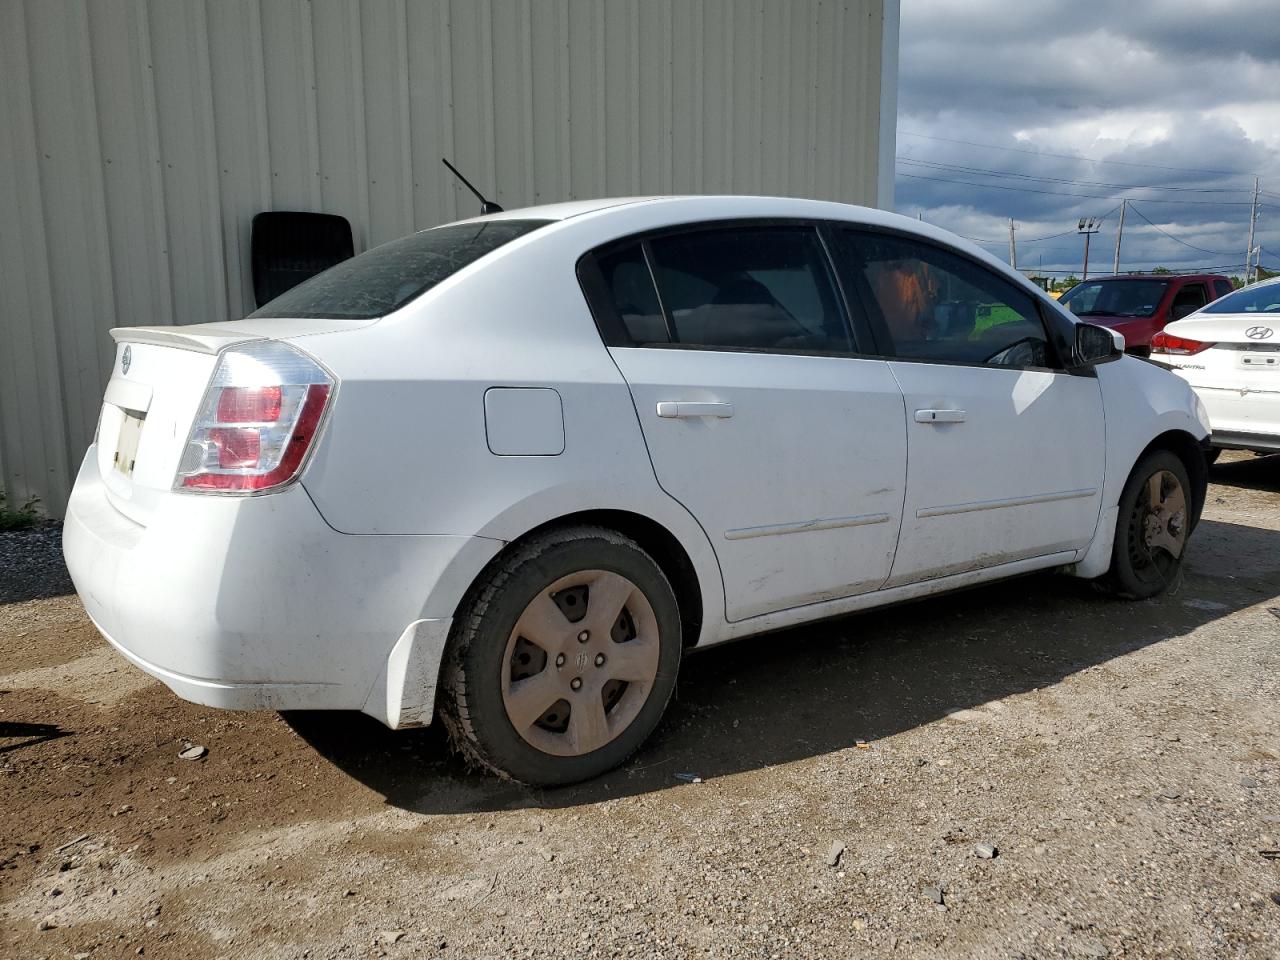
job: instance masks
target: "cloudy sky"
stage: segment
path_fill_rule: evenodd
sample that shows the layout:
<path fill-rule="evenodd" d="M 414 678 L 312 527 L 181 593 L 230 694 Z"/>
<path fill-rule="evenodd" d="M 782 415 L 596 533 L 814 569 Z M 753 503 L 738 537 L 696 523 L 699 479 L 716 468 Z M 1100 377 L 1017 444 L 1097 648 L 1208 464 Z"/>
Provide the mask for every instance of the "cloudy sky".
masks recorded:
<path fill-rule="evenodd" d="M 1264 267 L 1280 268 L 1280 6 L 1273 0 L 902 0 L 896 208 L 977 240 L 997 256 L 1008 258 L 1008 218 L 1017 223 L 1018 266 L 1080 271 L 1083 243 L 1075 228 L 1080 216 L 1105 217 L 1090 250 L 1090 273 L 1111 271 L 1121 197 L 1130 199 L 1124 227 L 1121 268 L 1217 269 L 1238 273 L 1243 269 L 1254 174 L 1262 178 L 1258 234 Z"/>

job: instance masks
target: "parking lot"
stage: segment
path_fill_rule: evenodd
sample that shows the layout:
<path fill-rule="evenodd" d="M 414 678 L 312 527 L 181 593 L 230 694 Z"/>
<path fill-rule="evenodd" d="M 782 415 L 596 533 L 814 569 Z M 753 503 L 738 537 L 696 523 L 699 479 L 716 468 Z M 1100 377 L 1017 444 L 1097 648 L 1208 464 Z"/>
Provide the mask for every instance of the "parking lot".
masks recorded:
<path fill-rule="evenodd" d="M 108 650 L 71 594 L 0 604 L 0 957 L 616 957 L 1277 957 L 1280 949 L 1280 459 L 1228 454 L 1213 472 L 1207 507 L 1180 588 L 1152 602 L 1116 603 L 1074 579 L 1043 575 L 717 648 L 687 660 L 673 707 L 658 733 L 624 769 L 575 789 L 538 793 L 473 774 L 450 757 L 440 730 L 392 733 L 360 715 L 225 714 L 184 703 Z M 192 744 L 206 749 L 197 760 L 178 756 Z M 18 556 L 17 534 L 0 546 Z"/>

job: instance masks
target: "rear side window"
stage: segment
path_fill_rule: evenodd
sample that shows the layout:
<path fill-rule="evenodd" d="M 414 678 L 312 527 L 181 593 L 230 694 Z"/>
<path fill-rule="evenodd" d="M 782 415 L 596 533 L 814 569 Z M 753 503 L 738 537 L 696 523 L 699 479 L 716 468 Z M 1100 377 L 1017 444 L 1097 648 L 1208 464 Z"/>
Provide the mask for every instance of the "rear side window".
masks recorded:
<path fill-rule="evenodd" d="M 1034 298 L 987 269 L 937 247 L 894 236 L 845 230 L 842 235 L 841 254 L 855 278 L 879 336 L 888 338 L 893 354 L 903 359 L 1012 367 L 1048 367 L 1053 365 L 1051 349 Z"/>
<path fill-rule="evenodd" d="M 849 352 L 852 343 L 824 252 L 815 230 L 806 226 L 737 226 L 685 232 L 654 238 L 603 258 L 599 263 L 615 308 L 634 343 L 670 342 L 683 345 L 778 352 Z"/>
<path fill-rule="evenodd" d="M 1231 282 L 1225 279 L 1219 278 L 1214 281 L 1215 297 L 1221 297 L 1231 293 L 1233 289 Z"/>
<path fill-rule="evenodd" d="M 650 241 L 658 290 L 675 341 L 683 344 L 778 351 L 848 352 L 852 346 L 817 233 L 808 227 L 738 227 L 677 234 Z"/>
<path fill-rule="evenodd" d="M 551 221 L 541 220 L 495 220 L 443 226 L 386 243 L 328 269 L 271 301 L 249 316 L 256 318 L 296 317 L 311 318 L 370 319 L 392 312 L 485 255 Z"/>

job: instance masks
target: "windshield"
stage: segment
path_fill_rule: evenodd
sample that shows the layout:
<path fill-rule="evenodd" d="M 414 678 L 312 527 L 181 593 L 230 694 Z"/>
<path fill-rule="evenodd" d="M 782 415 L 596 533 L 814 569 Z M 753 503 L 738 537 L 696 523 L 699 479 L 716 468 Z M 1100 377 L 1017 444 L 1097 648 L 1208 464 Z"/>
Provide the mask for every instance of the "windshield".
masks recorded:
<path fill-rule="evenodd" d="M 501 220 L 446 225 L 383 244 L 334 266 L 286 292 L 251 314 L 252 318 L 309 318 L 372 319 L 392 312 L 485 255 L 551 221 L 542 220 Z"/>
<path fill-rule="evenodd" d="M 1201 311 L 1207 313 L 1280 313 L 1280 283 L 1266 283 L 1242 288 L 1215 301 Z"/>
<path fill-rule="evenodd" d="M 1155 313 L 1169 281 L 1143 279 L 1139 280 L 1116 279 L 1081 282 L 1074 287 L 1059 301 L 1078 316 L 1104 315 L 1140 317 L 1149 317 Z"/>

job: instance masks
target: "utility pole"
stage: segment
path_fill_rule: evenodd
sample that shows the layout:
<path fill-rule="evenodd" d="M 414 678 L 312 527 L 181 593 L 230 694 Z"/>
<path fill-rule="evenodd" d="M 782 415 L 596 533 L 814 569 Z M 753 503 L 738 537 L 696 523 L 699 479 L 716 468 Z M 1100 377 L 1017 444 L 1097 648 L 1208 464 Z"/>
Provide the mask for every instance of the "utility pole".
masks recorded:
<path fill-rule="evenodd" d="M 1257 210 L 1259 191 L 1259 177 L 1255 175 L 1255 186 L 1250 218 L 1244 281 L 1246 285 L 1250 282 L 1251 264 L 1254 246 L 1255 227 L 1258 215 Z"/>
<path fill-rule="evenodd" d="M 1098 233 L 1101 219 L 1097 217 L 1081 217 L 1078 223 L 1078 232 L 1084 235 L 1085 240 L 1084 249 L 1084 260 L 1082 274 L 1082 281 L 1087 279 L 1090 239 L 1092 235 Z"/>
<path fill-rule="evenodd" d="M 1011 268 L 1017 270 L 1015 231 L 1016 227 L 1013 218 L 1009 218 L 1009 251 Z"/>
<path fill-rule="evenodd" d="M 1127 198 L 1123 198 L 1120 213 L 1119 223 L 1116 241 L 1113 268 L 1113 274 L 1119 275 L 1120 271 L 1120 262 L 1121 242 L 1127 206 Z"/>

